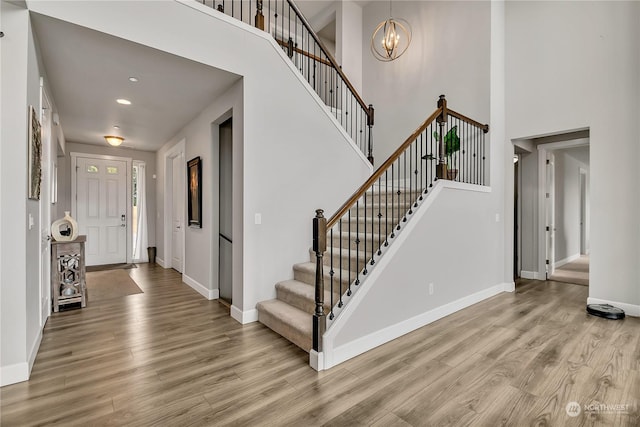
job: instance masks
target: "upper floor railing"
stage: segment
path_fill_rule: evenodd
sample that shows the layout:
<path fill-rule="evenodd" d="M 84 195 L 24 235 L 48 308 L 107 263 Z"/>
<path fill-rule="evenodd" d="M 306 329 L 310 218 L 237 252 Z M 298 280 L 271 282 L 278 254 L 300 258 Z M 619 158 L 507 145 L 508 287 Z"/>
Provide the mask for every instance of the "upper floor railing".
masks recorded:
<path fill-rule="evenodd" d="M 373 164 L 373 141 L 372 128 L 374 124 L 374 107 L 364 102 L 331 53 L 320 39 L 302 13 L 292 0 L 198 0 L 202 3 L 220 12 L 224 13 L 267 32 L 274 38 L 324 103 L 329 111 L 342 126 L 352 140 Z"/>
<path fill-rule="evenodd" d="M 313 349 L 319 353 L 322 349 L 322 337 L 327 326 L 327 317 L 332 321 L 336 310 L 342 307 L 346 298 L 352 295 L 353 288 L 358 286 L 384 252 L 433 185 L 434 180 L 444 179 L 484 186 L 487 171 L 485 164 L 485 135 L 490 127 L 449 109 L 444 94 L 439 99 L 437 108 L 330 218 L 325 218 L 321 209 L 317 210 L 313 223 L 313 250 L 316 256 L 315 312 L 313 320 Z M 331 299 L 329 312 L 324 311 L 325 295 Z M 329 270 L 328 275 L 324 274 L 326 266 Z M 325 294 L 325 281 L 329 283 Z"/>

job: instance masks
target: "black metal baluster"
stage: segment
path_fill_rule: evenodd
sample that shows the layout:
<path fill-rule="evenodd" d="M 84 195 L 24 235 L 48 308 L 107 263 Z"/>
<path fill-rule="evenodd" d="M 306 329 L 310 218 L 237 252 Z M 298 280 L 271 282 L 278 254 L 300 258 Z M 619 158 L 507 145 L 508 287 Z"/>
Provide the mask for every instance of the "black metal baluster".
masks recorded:
<path fill-rule="evenodd" d="M 334 274 L 333 261 L 334 263 L 333 256 L 333 244 L 331 244 L 330 249 L 330 273 L 329 271 L 330 279 L 330 317 L 328 318 L 333 319 L 334 317 L 333 309 L 334 305 Z M 333 242 L 333 231 L 334 227 L 332 227 L 330 231 L 330 241 Z M 324 311 L 324 306 L 323 309 Z"/>
<path fill-rule="evenodd" d="M 360 237 L 359 229 L 360 221 L 360 214 L 359 205 L 360 201 L 358 200 L 356 203 L 356 211 L 355 209 L 356 217 L 356 273 L 356 279 L 355 284 L 357 287 L 360 283 L 359 277 L 360 271 L 359 264 L 360 242 L 361 244 Z"/>
<path fill-rule="evenodd" d="M 372 184 L 371 189 L 372 193 L 371 194 L 371 235 L 370 239 L 371 249 L 371 259 L 370 264 L 372 265 L 375 263 L 374 258 L 374 238 L 375 232 L 374 234 L 375 218 L 375 184 Z"/>
<path fill-rule="evenodd" d="M 378 178 L 378 212 L 378 236 L 376 245 L 378 246 L 378 250 L 377 255 L 380 256 L 381 254 L 381 223 L 383 215 L 382 216 L 381 207 L 381 197 L 382 189 L 381 182 L 381 178 L 382 177 Z M 386 222 L 386 218 L 385 216 L 385 220 Z"/>
<path fill-rule="evenodd" d="M 351 275 L 352 268 L 351 265 L 351 209 L 349 209 L 348 212 L 348 235 L 347 237 L 349 254 L 348 261 L 348 287 L 347 296 L 351 296 L 352 292 L 351 291 L 351 282 L 352 284 Z M 342 241 L 342 235 L 341 237 L 341 243 Z M 356 234 L 356 238 L 357 240 L 357 236 Z M 357 244 L 356 247 L 357 249 Z"/>
<path fill-rule="evenodd" d="M 364 248 L 363 252 L 364 258 L 364 266 L 363 275 L 366 275 L 368 273 L 367 266 L 366 258 L 367 250 L 367 239 L 368 235 L 367 230 L 367 193 L 365 190 L 364 197 Z"/>
<path fill-rule="evenodd" d="M 407 220 L 406 213 L 407 213 L 406 209 L 407 205 L 407 190 L 406 186 L 407 164 L 406 159 L 407 155 L 406 150 L 405 150 L 402 155 L 403 156 L 404 164 L 403 172 L 404 176 L 403 181 L 402 179 L 403 185 L 403 218 L 402 222 L 406 222 Z"/>
<path fill-rule="evenodd" d="M 342 268 L 343 255 L 342 250 L 342 218 L 341 218 L 338 225 L 339 229 L 339 238 L 340 240 L 339 253 L 339 301 L 338 306 L 341 307 L 343 306 L 342 296 L 343 294 L 342 285 L 343 283 Z M 332 239 L 332 249 L 334 244 Z"/>
<path fill-rule="evenodd" d="M 387 247 L 389 243 L 388 242 L 388 235 L 389 237 L 388 228 L 389 223 L 388 210 L 388 205 L 389 207 L 388 199 L 389 195 L 388 190 L 388 167 L 385 173 L 385 241 L 384 246 Z"/>
<path fill-rule="evenodd" d="M 395 226 L 395 218 L 394 220 L 395 214 L 395 197 L 394 199 L 395 191 L 394 178 L 395 160 L 391 165 L 391 184 L 392 182 L 391 188 L 392 186 L 391 193 L 391 211 L 392 231 L 390 237 L 393 238 L 395 237 L 395 232 L 394 234 Z"/>

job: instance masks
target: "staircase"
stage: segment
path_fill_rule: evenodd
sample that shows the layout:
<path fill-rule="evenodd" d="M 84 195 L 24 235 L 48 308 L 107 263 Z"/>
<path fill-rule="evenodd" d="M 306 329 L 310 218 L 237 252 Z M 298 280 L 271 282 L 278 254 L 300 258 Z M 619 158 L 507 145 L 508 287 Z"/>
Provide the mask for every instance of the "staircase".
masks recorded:
<path fill-rule="evenodd" d="M 333 293 L 329 290 L 324 291 L 324 309 L 327 316 L 335 304 L 340 305 L 341 297 L 351 293 L 351 286 L 356 287 L 366 274 L 362 272 L 370 262 L 372 252 L 375 254 L 402 220 L 420 195 L 420 191 L 407 191 L 403 190 L 392 191 L 370 191 L 365 194 L 370 203 L 361 203 L 351 209 L 346 220 L 342 223 L 341 230 L 333 235 L 330 231 L 327 236 L 328 248 L 322 260 L 325 266 L 324 279 L 326 283 L 334 282 Z M 312 320 L 315 307 L 316 255 L 310 248 L 310 260 L 293 266 L 293 279 L 280 282 L 275 285 L 277 298 L 257 303 L 258 320 L 302 349 L 308 352 L 312 349 Z"/>

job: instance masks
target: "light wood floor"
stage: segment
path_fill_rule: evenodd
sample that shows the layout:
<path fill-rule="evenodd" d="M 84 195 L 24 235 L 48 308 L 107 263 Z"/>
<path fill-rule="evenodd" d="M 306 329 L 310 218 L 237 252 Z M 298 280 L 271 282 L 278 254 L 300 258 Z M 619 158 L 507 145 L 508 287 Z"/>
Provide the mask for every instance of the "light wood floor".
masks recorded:
<path fill-rule="evenodd" d="M 586 287 L 562 283 L 523 281 L 514 294 L 502 294 L 441 320 L 325 372 L 317 373 L 308 366 L 308 355 L 258 323 L 241 326 L 229 317 L 227 309 L 217 302 L 205 300 L 181 282 L 175 271 L 143 265 L 129 272 L 145 293 L 92 304 L 84 309 L 55 314 L 49 319 L 30 381 L 1 388 L 1 426 L 60 425 L 124 425 L 143 426 L 232 425 L 351 426 L 355 425 L 402 426 L 470 425 L 475 426 L 576 426 L 581 425 L 640 426 L 640 319 L 607 320 L 585 315 Z M 630 414 L 591 412 L 570 418 L 564 409 L 571 400 L 583 405 L 595 403 L 628 405 Z"/>

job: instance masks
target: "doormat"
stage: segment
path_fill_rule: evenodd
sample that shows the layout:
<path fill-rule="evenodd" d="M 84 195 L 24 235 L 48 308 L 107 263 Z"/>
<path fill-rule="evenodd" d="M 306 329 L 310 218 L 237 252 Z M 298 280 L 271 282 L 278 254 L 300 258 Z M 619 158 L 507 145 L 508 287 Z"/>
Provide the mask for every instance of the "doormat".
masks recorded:
<path fill-rule="evenodd" d="M 117 264 L 107 264 L 103 265 L 87 266 L 85 271 L 90 272 L 101 271 L 119 269 L 126 269 L 137 268 L 137 265 L 132 263 L 121 263 Z"/>
<path fill-rule="evenodd" d="M 144 293 L 137 285 L 126 270 L 122 269 L 114 269 L 105 271 L 91 272 L 86 272 L 86 280 L 88 303 L 123 297 L 130 295 Z"/>

